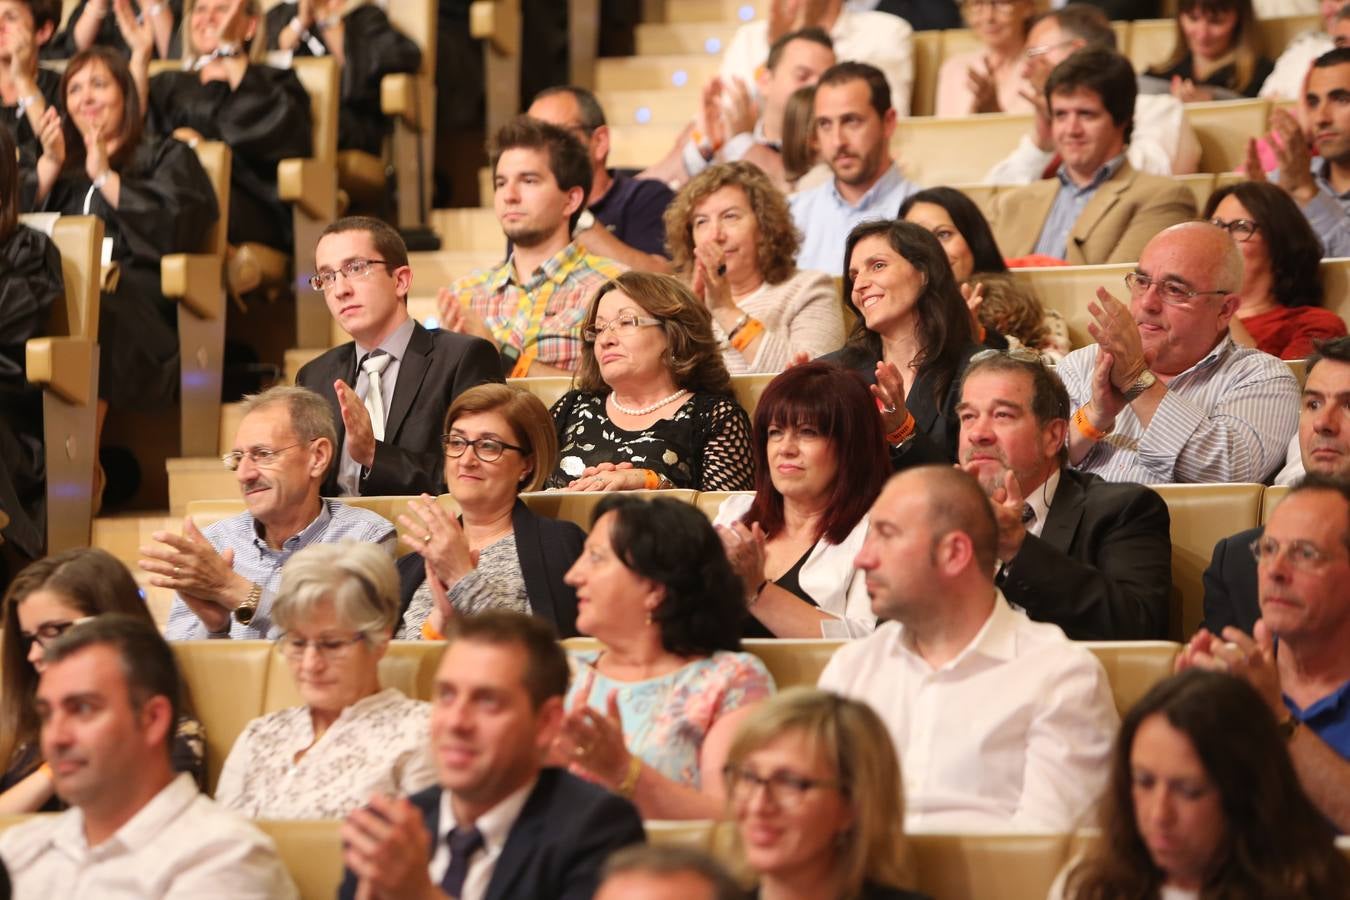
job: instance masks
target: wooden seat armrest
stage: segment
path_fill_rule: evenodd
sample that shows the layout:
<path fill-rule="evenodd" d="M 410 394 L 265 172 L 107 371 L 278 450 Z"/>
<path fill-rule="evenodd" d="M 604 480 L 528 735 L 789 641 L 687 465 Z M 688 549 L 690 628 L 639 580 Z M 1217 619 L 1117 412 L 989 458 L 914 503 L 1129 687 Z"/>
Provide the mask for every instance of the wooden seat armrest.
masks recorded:
<path fill-rule="evenodd" d="M 66 402 L 78 405 L 91 404 L 96 398 L 89 396 L 90 375 L 94 365 L 95 349 L 94 343 L 88 339 L 75 337 L 45 337 L 31 339 L 26 342 L 26 367 L 29 382 L 52 391 Z"/>
<path fill-rule="evenodd" d="M 224 315 L 225 298 L 222 288 L 222 260 L 213 254 L 192 254 L 180 253 L 163 256 L 161 264 L 161 290 L 166 297 L 179 300 L 188 310 L 201 319 L 213 320 Z"/>
<path fill-rule="evenodd" d="M 519 56 L 520 42 L 520 0 L 475 0 L 470 7 L 470 36 L 476 39 L 488 41 L 494 51 L 505 57 Z"/>
<path fill-rule="evenodd" d="M 421 130 L 421 118 L 417 100 L 418 96 L 417 74 L 396 73 L 383 76 L 381 83 L 381 109 L 386 116 L 399 117 L 410 129 Z"/>
<path fill-rule="evenodd" d="M 327 222 L 335 216 L 337 200 L 337 177 L 335 164 L 311 157 L 284 159 L 278 164 L 278 194 L 281 200 L 297 205 L 306 216 Z"/>

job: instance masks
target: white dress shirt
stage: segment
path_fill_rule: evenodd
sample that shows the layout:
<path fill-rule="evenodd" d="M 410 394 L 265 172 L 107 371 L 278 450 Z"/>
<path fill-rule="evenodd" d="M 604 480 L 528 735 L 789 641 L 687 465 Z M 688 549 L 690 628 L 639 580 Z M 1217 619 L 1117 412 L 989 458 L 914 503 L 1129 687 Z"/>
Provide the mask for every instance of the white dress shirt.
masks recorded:
<path fill-rule="evenodd" d="M 500 857 L 510 833 L 538 780 L 537 776 L 479 817 L 473 824 L 483 836 L 483 846 L 471 856 L 462 890 L 457 900 L 484 900 L 497 862 Z M 436 848 L 429 864 L 429 874 L 433 885 L 439 885 L 450 863 L 449 834 L 458 825 L 453 811 L 450 792 L 443 790 L 441 794 Z"/>
<path fill-rule="evenodd" d="M 790 195 L 789 204 L 794 224 L 803 237 L 796 261 L 799 268 L 824 272 L 834 276 L 842 276 L 846 266 L 844 255 L 848 235 L 853 227 L 865 221 L 894 219 L 905 198 L 920 190 L 919 186 L 905 179 L 893 161 L 855 205 L 841 196 L 833 176 L 817 187 Z"/>
<path fill-rule="evenodd" d="M 829 30 L 837 62 L 854 61 L 869 63 L 882 71 L 890 87 L 892 104 L 898 116 L 906 116 L 910 108 L 914 66 L 911 25 L 903 19 L 888 13 L 843 9 Z M 723 56 L 720 73 L 723 78 L 737 77 L 753 92 L 756 88 L 755 74 L 767 61 L 770 45 L 767 20 L 761 19 L 739 26 Z"/>
<path fill-rule="evenodd" d="M 223 900 L 288 900 L 299 895 L 270 838 L 235 813 L 223 809 L 198 791 L 189 774 L 179 774 L 109 838 L 94 848 L 87 845 L 81 811 L 77 807 L 55 816 L 38 817 L 9 829 L 0 836 L 0 851 L 13 883 L 15 898 L 89 898 L 93 900 L 148 900 L 152 898 L 219 898 Z"/>
<path fill-rule="evenodd" d="M 1169 94 L 1141 94 L 1136 97 L 1133 132 L 1125 154 L 1127 161 L 1136 171 L 1166 176 L 1195 173 L 1198 168 L 1201 152 L 1197 136 L 1185 117 L 1183 103 Z M 1054 150 L 1041 151 L 1030 135 L 1024 135 L 1016 148 L 985 175 L 983 183 L 1001 185 L 1028 184 L 1041 179 L 1054 157 Z"/>
<path fill-rule="evenodd" d="M 1105 671 L 1092 653 L 1068 640 L 1058 626 L 1031 621 L 996 592 L 992 613 L 978 634 L 959 655 L 935 671 L 915 649 L 900 622 L 887 622 L 865 639 L 848 643 L 834 655 L 819 679 L 819 687 L 869 703 L 885 722 L 898 752 L 904 780 L 907 831 L 1071 830 L 1083 824 L 1106 781 L 1118 719 Z"/>
<path fill-rule="evenodd" d="M 369 375 L 360 368 L 360 362 L 373 350 L 380 349 L 389 354 L 390 360 L 380 375 L 381 398 L 386 419 L 391 407 L 402 359 L 415 328 L 415 322 L 409 317 L 376 348 L 367 348 L 355 343 L 354 348 L 358 366 L 353 391 L 364 401 L 369 391 Z M 342 496 L 359 496 L 361 479 L 366 473 L 364 467 L 350 456 L 347 445 L 347 436 L 344 429 L 339 464 L 338 483 Z"/>

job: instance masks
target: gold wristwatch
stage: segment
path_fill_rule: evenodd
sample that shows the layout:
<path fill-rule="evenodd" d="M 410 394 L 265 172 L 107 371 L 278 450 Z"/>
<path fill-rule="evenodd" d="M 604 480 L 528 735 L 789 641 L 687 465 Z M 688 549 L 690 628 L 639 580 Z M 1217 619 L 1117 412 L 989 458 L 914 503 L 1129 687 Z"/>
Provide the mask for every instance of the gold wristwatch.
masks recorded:
<path fill-rule="evenodd" d="M 250 624 L 254 617 L 261 599 L 263 588 L 259 585 L 253 584 L 244 602 L 234 610 L 233 614 L 236 621 L 240 624 L 246 626 Z"/>

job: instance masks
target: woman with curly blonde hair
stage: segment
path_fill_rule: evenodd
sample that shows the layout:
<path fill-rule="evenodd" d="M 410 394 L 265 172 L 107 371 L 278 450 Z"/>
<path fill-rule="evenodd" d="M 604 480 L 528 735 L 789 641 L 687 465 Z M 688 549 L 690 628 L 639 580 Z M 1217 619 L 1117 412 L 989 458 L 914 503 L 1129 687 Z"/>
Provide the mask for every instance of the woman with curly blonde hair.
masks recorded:
<path fill-rule="evenodd" d="M 702 490 L 749 490 L 754 486 L 749 417 L 732 395 L 730 377 L 720 355 L 709 312 L 681 281 L 671 276 L 629 271 L 602 287 L 592 301 L 583 324 L 584 347 L 573 386 L 551 409 L 557 430 L 560 458 L 546 486 L 576 490 L 612 490 L 679 488 Z"/>
<path fill-rule="evenodd" d="M 740 161 L 711 167 L 686 183 L 665 213 L 667 240 L 675 273 L 685 280 L 712 315 L 714 335 L 722 345 L 722 356 L 730 373 L 781 372 L 795 355 L 804 353 L 813 358 L 839 349 L 845 336 L 841 309 L 833 279 L 824 273 L 795 268 L 800 238 L 792 222 L 786 199 L 760 169 L 748 162 Z"/>

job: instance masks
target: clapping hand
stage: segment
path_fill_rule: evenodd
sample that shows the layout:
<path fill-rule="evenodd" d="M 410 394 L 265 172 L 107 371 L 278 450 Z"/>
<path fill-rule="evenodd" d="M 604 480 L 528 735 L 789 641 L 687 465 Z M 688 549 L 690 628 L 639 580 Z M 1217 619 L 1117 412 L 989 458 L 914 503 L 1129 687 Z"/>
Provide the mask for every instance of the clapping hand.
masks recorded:
<path fill-rule="evenodd" d="M 909 414 L 905 404 L 905 390 L 903 380 L 898 368 L 894 364 L 882 361 L 877 364 L 875 372 L 876 383 L 870 386 L 871 393 L 879 403 L 884 432 L 889 435 L 904 425 Z"/>
<path fill-rule="evenodd" d="M 997 91 L 998 84 L 992 61 L 987 56 L 982 59 L 984 71 L 975 66 L 967 68 L 967 87 L 972 96 L 972 113 L 993 113 L 1002 111 Z"/>

